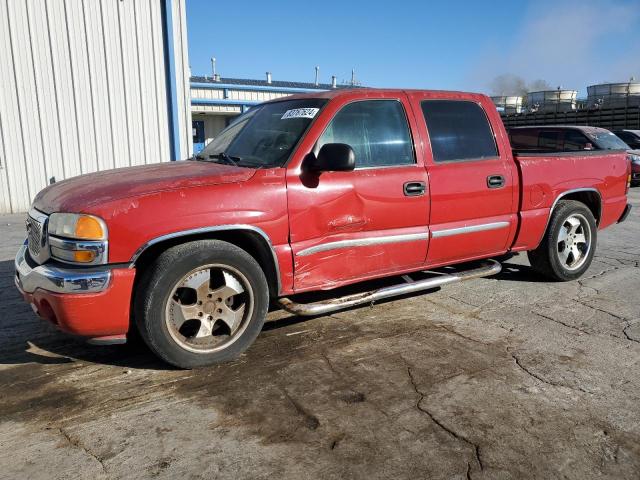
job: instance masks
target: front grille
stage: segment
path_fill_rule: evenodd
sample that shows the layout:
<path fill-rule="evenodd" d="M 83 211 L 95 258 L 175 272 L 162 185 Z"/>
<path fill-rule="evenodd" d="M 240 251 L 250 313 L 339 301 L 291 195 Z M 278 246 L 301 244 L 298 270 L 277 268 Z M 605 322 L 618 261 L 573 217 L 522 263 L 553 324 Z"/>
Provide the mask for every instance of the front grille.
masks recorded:
<path fill-rule="evenodd" d="M 34 219 L 29 216 L 27 219 L 28 243 L 28 248 L 31 255 L 35 258 L 39 256 L 42 246 L 42 225 L 38 221 Z"/>
<path fill-rule="evenodd" d="M 47 215 L 41 213 L 36 210 L 32 209 L 29 213 L 26 221 L 28 250 L 30 255 L 33 260 L 40 264 L 45 262 L 49 257 L 49 251 L 47 243 L 47 223 L 48 219 Z"/>

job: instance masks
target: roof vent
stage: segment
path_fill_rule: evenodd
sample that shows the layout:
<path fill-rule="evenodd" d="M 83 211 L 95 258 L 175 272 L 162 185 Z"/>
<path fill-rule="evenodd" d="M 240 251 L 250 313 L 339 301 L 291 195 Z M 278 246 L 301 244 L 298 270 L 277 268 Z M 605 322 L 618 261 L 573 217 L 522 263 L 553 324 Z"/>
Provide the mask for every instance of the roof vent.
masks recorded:
<path fill-rule="evenodd" d="M 337 88 L 337 80 L 335 75 L 334 74 L 331 78 L 331 88 Z"/>
<path fill-rule="evenodd" d="M 272 82 L 272 76 L 271 72 L 266 72 L 266 82 L 269 84 L 273 83 Z"/>
<path fill-rule="evenodd" d="M 315 78 L 314 85 L 317 86 L 319 85 L 319 72 L 320 68 L 321 67 L 317 66 L 315 68 Z"/>

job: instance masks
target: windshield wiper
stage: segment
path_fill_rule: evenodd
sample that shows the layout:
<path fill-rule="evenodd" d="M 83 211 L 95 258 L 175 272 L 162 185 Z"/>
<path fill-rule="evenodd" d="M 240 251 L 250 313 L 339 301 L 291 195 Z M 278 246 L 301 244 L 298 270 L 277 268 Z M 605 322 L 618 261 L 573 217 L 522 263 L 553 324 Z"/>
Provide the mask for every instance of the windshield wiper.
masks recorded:
<path fill-rule="evenodd" d="M 221 153 L 209 155 L 209 158 L 214 159 L 219 159 L 226 163 L 237 167 L 238 166 L 238 162 L 242 161 L 241 157 L 228 155 L 226 152 L 221 152 Z"/>

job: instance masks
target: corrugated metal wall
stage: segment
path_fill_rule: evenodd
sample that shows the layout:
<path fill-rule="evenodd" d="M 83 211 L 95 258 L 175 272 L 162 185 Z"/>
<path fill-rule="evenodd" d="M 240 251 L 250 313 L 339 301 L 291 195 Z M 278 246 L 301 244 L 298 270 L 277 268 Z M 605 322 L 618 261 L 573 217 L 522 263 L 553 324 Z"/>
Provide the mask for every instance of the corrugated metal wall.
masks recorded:
<path fill-rule="evenodd" d="M 163 0 L 0 0 L 0 149 L 0 213 L 26 211 L 34 195 L 49 183 L 85 173 L 118 167 L 171 160 L 171 137 L 167 90 L 167 56 L 164 39 L 165 14 Z M 184 0 L 165 0 L 171 2 L 173 30 L 169 38 L 174 49 L 176 65 L 176 96 L 179 109 L 178 124 L 180 157 L 185 158 L 190 150 L 189 94 L 185 7 Z"/>
<path fill-rule="evenodd" d="M 185 0 L 173 0 L 173 35 L 175 42 L 176 80 L 179 94 L 177 99 L 178 103 L 179 128 L 179 141 L 180 151 L 179 158 L 184 159 L 191 155 L 193 150 L 193 141 L 191 119 L 190 73 L 188 56 L 187 37 L 186 10 Z"/>

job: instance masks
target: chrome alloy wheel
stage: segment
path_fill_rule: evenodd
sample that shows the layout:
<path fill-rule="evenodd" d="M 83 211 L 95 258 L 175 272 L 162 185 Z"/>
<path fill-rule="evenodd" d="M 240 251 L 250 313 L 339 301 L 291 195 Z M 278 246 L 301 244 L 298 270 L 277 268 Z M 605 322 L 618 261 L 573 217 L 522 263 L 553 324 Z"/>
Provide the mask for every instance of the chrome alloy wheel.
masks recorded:
<path fill-rule="evenodd" d="M 253 312 L 254 302 L 253 291 L 246 277 L 236 269 L 227 265 L 216 264 L 203 266 L 190 272 L 175 284 L 166 303 L 165 314 L 165 321 L 169 332 L 174 341 L 186 350 L 197 353 L 208 353 L 218 351 L 228 347 L 245 331 Z"/>
<path fill-rule="evenodd" d="M 558 258 L 563 267 L 569 270 L 575 270 L 581 267 L 588 257 L 591 247 L 591 229 L 587 220 L 582 214 L 574 213 L 564 220 L 560 228 L 557 240 L 557 246 Z"/>

